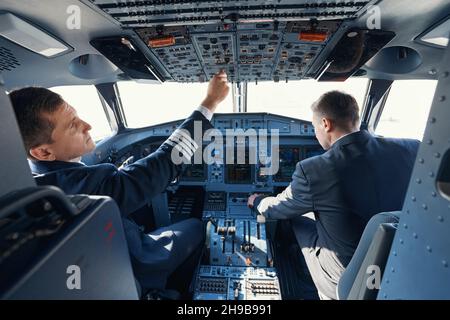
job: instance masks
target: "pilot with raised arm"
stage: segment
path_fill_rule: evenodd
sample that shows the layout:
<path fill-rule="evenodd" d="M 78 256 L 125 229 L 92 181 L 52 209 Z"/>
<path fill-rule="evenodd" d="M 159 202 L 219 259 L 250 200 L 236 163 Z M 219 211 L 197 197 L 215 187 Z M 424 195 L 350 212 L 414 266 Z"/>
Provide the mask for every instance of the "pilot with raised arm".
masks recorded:
<path fill-rule="evenodd" d="M 254 208 L 263 216 L 258 216 L 258 220 L 271 219 L 291 219 L 294 232 L 320 297 L 324 299 L 336 299 L 336 287 L 343 272 L 353 256 L 363 231 L 370 218 L 377 213 L 401 210 L 420 142 L 415 140 L 379 138 L 359 129 L 360 123 L 357 101 L 350 95 L 335 90 L 322 95 L 312 106 L 313 116 L 313 124 L 318 141 L 327 152 L 321 155 L 306 159 L 297 163 L 290 185 L 281 193 L 274 197 L 264 197 L 256 194 L 249 197 L 248 206 Z"/>
<path fill-rule="evenodd" d="M 52 91 L 42 88 L 29 87 L 14 91 L 9 94 L 20 128 L 32 170 L 39 185 L 55 185 L 68 194 L 82 194 L 110 196 L 116 201 L 122 213 L 125 232 L 135 275 L 143 289 L 164 289 L 168 276 L 187 259 L 201 245 L 204 238 L 203 224 L 198 220 L 192 218 L 154 231 L 149 234 L 143 233 L 129 217 L 131 213 L 147 205 L 153 197 L 161 193 L 181 173 L 182 164 L 172 158 L 172 150 L 176 148 L 175 154 L 190 160 L 199 145 L 185 133 L 193 137 L 194 125 L 201 125 L 203 132 L 213 127 L 210 121 L 218 104 L 225 99 L 229 91 L 226 74 L 222 71 L 213 77 L 209 84 L 206 97 L 200 105 L 156 151 L 148 156 L 120 169 L 111 164 L 101 164 L 88 166 L 80 162 L 82 156 L 94 150 L 95 144 L 89 133 L 91 126 L 79 118 L 74 108 L 64 101 L 62 97 Z"/>

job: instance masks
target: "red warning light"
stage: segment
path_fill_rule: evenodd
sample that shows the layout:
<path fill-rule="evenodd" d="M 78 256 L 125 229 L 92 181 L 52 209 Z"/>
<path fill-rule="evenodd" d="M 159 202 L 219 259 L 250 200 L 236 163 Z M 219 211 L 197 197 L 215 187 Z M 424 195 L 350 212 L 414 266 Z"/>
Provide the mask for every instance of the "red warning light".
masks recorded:
<path fill-rule="evenodd" d="M 176 41 L 174 36 L 164 36 L 156 38 L 150 39 L 149 38 L 148 44 L 150 47 L 155 48 L 163 47 L 168 46 L 174 45 Z"/>
<path fill-rule="evenodd" d="M 302 41 L 311 42 L 324 42 L 326 41 L 328 37 L 328 33 L 324 32 L 317 32 L 307 31 L 303 31 L 299 33 L 298 39 Z"/>

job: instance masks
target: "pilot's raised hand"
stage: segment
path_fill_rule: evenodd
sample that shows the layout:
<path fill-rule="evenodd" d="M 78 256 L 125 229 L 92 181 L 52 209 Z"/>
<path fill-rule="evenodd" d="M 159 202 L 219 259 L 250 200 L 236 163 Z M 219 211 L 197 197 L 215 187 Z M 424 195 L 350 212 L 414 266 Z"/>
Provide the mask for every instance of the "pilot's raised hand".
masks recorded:
<path fill-rule="evenodd" d="M 229 86 L 227 82 L 227 75 L 223 69 L 219 73 L 215 74 L 213 78 L 210 81 L 208 87 L 207 95 L 203 102 L 201 104 L 212 112 L 214 112 L 220 102 L 221 102 L 225 99 L 229 92 Z"/>

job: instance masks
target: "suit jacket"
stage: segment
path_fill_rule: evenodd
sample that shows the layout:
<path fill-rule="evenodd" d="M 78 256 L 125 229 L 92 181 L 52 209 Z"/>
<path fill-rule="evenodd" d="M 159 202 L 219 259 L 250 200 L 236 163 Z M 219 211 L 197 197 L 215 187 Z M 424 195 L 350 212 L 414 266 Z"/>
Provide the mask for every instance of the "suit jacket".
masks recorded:
<path fill-rule="evenodd" d="M 352 257 L 367 223 L 373 215 L 382 212 L 401 210 L 419 146 L 419 140 L 397 139 L 376 137 L 365 131 L 359 131 L 343 137 L 334 143 L 326 153 L 299 162 L 293 175 L 291 184 L 276 197 L 263 198 L 258 196 L 253 205 L 267 218 L 278 219 L 289 219 L 313 211 L 315 215 L 317 234 L 315 249 L 320 261 L 320 248 L 329 249 L 324 251 L 334 253 L 338 269 L 346 267 Z M 325 270 L 329 267 L 332 274 L 332 266 L 322 265 Z"/>
<path fill-rule="evenodd" d="M 54 185 L 60 188 L 67 194 L 77 194 L 104 195 L 109 196 L 117 202 L 123 216 L 124 228 L 136 276 L 145 287 L 159 288 L 164 287 L 167 275 L 173 271 L 186 257 L 182 256 L 183 248 L 189 248 L 189 243 L 182 244 L 180 249 L 175 248 L 175 243 L 179 243 L 180 231 L 173 232 L 169 227 L 160 229 L 148 235 L 142 233 L 137 224 L 127 218 L 128 215 L 149 203 L 154 196 L 164 191 L 167 186 L 182 172 L 182 164 L 177 165 L 171 159 L 171 154 L 178 137 L 174 134 L 153 153 L 121 169 L 111 164 L 101 164 L 88 166 L 81 163 L 77 163 L 58 161 L 30 161 L 31 168 L 38 185 Z M 181 125 L 178 129 L 188 130 L 192 138 L 194 135 L 194 121 L 201 121 L 203 132 L 213 127 L 200 111 L 194 111 Z M 190 234 L 190 240 L 197 245 L 203 239 L 203 234 Z M 182 150 L 190 149 L 183 146 Z"/>

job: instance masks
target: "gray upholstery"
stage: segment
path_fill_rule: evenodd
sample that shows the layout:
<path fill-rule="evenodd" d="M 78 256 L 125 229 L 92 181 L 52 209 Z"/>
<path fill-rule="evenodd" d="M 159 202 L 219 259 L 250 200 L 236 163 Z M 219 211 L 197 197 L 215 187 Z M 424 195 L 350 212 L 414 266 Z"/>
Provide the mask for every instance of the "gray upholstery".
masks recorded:
<path fill-rule="evenodd" d="M 28 187 L 32 187 L 36 185 L 34 181 L 29 167 L 27 162 L 27 158 L 16 119 L 9 98 L 3 89 L 0 78 L 0 149 L 3 156 L 1 157 L 0 164 L 1 169 L 0 172 L 0 197 L 14 191 Z"/>
<path fill-rule="evenodd" d="M 370 219 L 366 227 L 353 257 L 339 281 L 337 292 L 338 298 L 342 300 L 351 299 L 376 299 L 377 290 L 367 290 L 366 281 L 367 276 L 366 271 L 368 265 L 379 265 L 380 269 L 384 269 L 387 257 L 389 253 L 395 229 L 392 225 L 398 222 L 400 212 L 390 212 L 386 213 L 381 213 L 374 216 Z"/>

